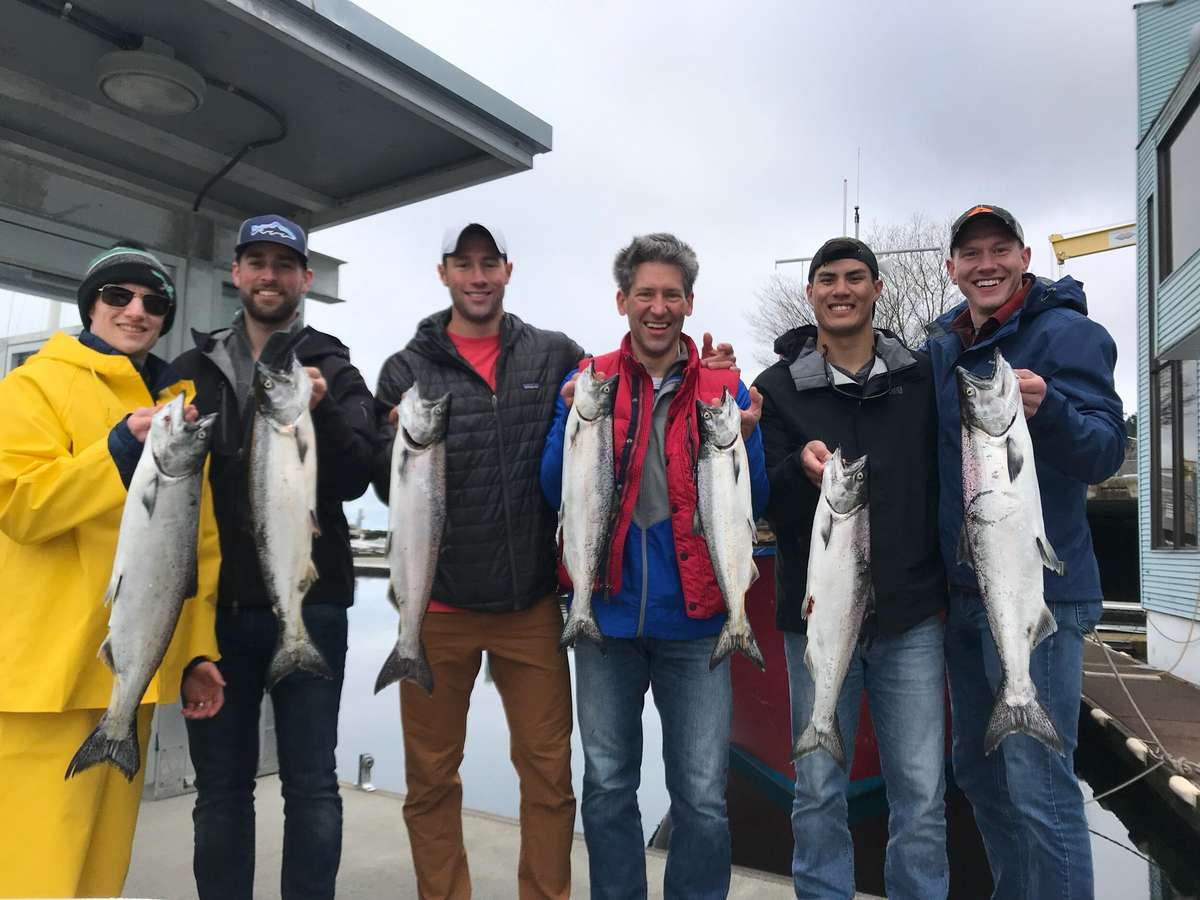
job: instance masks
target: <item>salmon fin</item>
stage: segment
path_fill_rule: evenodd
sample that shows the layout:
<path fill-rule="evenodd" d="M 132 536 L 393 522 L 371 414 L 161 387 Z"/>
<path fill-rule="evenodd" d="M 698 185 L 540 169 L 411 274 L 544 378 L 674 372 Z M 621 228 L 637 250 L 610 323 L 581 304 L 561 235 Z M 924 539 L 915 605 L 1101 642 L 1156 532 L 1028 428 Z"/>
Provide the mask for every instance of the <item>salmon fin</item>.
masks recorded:
<path fill-rule="evenodd" d="M 185 599 L 195 597 L 198 593 L 198 560 L 194 560 L 188 574 L 188 581 L 186 582 L 183 595 Z"/>
<path fill-rule="evenodd" d="M 110 605 L 116 602 L 121 584 L 123 580 L 123 573 L 117 573 L 115 572 L 109 584 L 104 600 L 104 605 Z"/>
<path fill-rule="evenodd" d="M 1019 447 L 1014 439 L 1010 436 L 1006 440 L 1007 462 L 1010 482 L 1014 482 L 1024 465 L 1024 457 Z"/>
<path fill-rule="evenodd" d="M 115 674 L 116 670 L 111 644 L 111 636 L 106 636 L 99 649 L 97 655 L 110 671 Z"/>
<path fill-rule="evenodd" d="M 568 441 L 568 446 L 574 447 L 574 445 L 581 427 L 580 421 L 577 418 L 574 423 L 574 426 L 567 439 Z"/>
<path fill-rule="evenodd" d="M 308 454 L 309 449 L 308 444 L 301 429 L 295 429 L 296 441 L 296 445 L 300 462 L 304 463 Z"/>
<path fill-rule="evenodd" d="M 406 447 L 400 451 L 400 463 L 396 467 L 396 472 L 402 479 L 408 470 L 408 458 L 413 455 L 408 452 L 408 448 Z"/>
<path fill-rule="evenodd" d="M 104 731 L 108 715 L 105 711 L 96 727 L 83 742 L 68 765 L 64 777 L 64 781 L 98 764 L 107 762 L 115 767 L 126 777 L 127 781 L 132 782 L 141 766 L 140 754 L 135 717 L 126 736 L 118 740 L 111 740 Z"/>
<path fill-rule="evenodd" d="M 1057 631 L 1057 623 L 1053 615 L 1047 607 L 1043 605 L 1042 610 L 1034 630 L 1032 638 L 1031 649 L 1036 647 L 1047 637 L 1053 634 Z"/>
<path fill-rule="evenodd" d="M 742 473 L 739 459 L 737 454 L 733 454 L 732 457 L 733 470 L 735 483 L 740 482 Z"/>
<path fill-rule="evenodd" d="M 757 544 L 758 542 L 758 533 L 757 526 L 752 515 L 747 518 L 747 526 L 751 536 L 752 543 Z"/>
<path fill-rule="evenodd" d="M 312 537 L 318 537 L 322 534 L 317 515 L 315 510 L 311 509 L 309 511 L 309 522 Z"/>
<path fill-rule="evenodd" d="M 281 640 L 269 664 L 266 682 L 269 691 L 282 679 L 293 672 L 300 670 L 333 680 L 334 675 L 320 651 L 306 639 L 287 646 Z"/>
<path fill-rule="evenodd" d="M 703 536 L 704 534 L 698 506 L 693 510 L 692 525 L 692 534 L 698 536 Z"/>
<path fill-rule="evenodd" d="M 561 505 L 557 517 L 557 525 L 555 535 L 555 542 L 556 548 L 561 549 L 563 545 L 562 541 L 563 535 L 564 509 Z"/>
<path fill-rule="evenodd" d="M 377 694 L 391 684 L 406 680 L 411 681 L 423 689 L 428 696 L 433 694 L 433 676 L 427 660 L 424 644 L 421 641 L 416 659 L 401 657 L 398 646 L 393 648 L 383 665 L 376 680 L 374 691 Z"/>
<path fill-rule="evenodd" d="M 158 488 L 158 477 L 156 473 L 148 482 L 142 493 L 141 498 L 142 503 L 147 513 L 148 517 L 152 518 L 156 504 L 156 500 Z"/>
<path fill-rule="evenodd" d="M 971 556 L 966 523 L 965 521 L 961 530 L 957 547 L 956 562 L 969 568 L 974 570 L 974 564 Z"/>
<path fill-rule="evenodd" d="M 847 770 L 848 766 L 839 724 L 835 714 L 831 730 L 827 732 L 818 731 L 813 722 L 809 724 L 796 741 L 793 747 L 793 758 L 798 760 L 820 749 L 825 749 L 843 770 Z"/>
<path fill-rule="evenodd" d="M 390 557 L 393 539 L 393 533 L 390 529 L 385 542 L 384 555 L 385 558 Z"/>
<path fill-rule="evenodd" d="M 748 659 L 756 664 L 760 670 L 765 671 L 765 662 L 752 630 L 747 621 L 745 631 L 735 632 L 730 629 L 730 621 L 727 619 L 717 639 L 710 661 L 710 671 L 714 669 L 728 656 L 735 650 L 739 651 Z"/>
<path fill-rule="evenodd" d="M 399 603 L 393 586 L 389 579 L 387 590 L 387 599 L 396 610 L 399 611 Z"/>
<path fill-rule="evenodd" d="M 298 587 L 301 594 L 306 594 L 319 578 L 319 572 L 310 558 L 307 570 Z"/>
<path fill-rule="evenodd" d="M 564 650 L 570 646 L 574 646 L 580 637 L 586 638 L 596 644 L 604 652 L 604 639 L 593 617 L 573 617 L 569 615 L 565 624 L 559 640 L 559 649 Z"/>
<path fill-rule="evenodd" d="M 810 675 L 814 677 L 814 683 L 815 681 L 815 664 L 811 655 L 811 643 L 806 648 L 804 659 L 805 666 Z"/>
<path fill-rule="evenodd" d="M 760 576 L 760 572 L 752 557 L 750 566 L 751 568 L 751 574 L 750 585 L 753 585 L 757 581 Z"/>
<path fill-rule="evenodd" d="M 832 517 L 827 511 L 823 511 L 823 516 L 820 527 L 820 533 L 824 547 L 827 548 L 830 541 L 832 530 Z"/>
<path fill-rule="evenodd" d="M 1061 577 L 1065 574 L 1065 565 L 1057 556 L 1055 551 L 1046 538 L 1042 536 L 1037 536 L 1035 540 L 1044 566 L 1054 572 Z"/>
<path fill-rule="evenodd" d="M 985 755 L 991 754 L 1007 736 L 1020 733 L 1033 737 L 1058 754 L 1065 756 L 1065 750 L 1060 735 L 1040 702 L 1034 698 L 1025 706 L 1011 706 L 1004 701 L 1007 684 L 1002 682 L 988 725 L 984 743 Z"/>

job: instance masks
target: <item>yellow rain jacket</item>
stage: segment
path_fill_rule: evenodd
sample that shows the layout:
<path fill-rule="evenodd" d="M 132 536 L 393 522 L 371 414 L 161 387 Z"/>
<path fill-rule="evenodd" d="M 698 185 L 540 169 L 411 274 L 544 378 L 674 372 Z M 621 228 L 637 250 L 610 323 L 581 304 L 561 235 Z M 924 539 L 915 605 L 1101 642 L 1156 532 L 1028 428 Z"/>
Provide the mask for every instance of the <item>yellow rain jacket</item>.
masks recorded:
<path fill-rule="evenodd" d="M 183 391 L 194 393 L 190 382 L 178 382 L 153 399 L 128 356 L 93 351 L 68 334 L 58 333 L 36 354 L 0 382 L 0 624 L 0 712 L 46 712 L 107 708 L 113 681 L 111 673 L 96 655 L 107 632 L 109 610 L 103 600 L 113 565 L 126 490 L 108 448 L 109 431 L 133 409 L 161 403 Z M 219 550 L 208 480 L 205 476 L 201 507 L 197 596 L 186 601 L 176 631 L 159 670 L 148 687 L 142 703 L 172 703 L 178 698 L 183 667 L 200 655 L 216 661 L 215 611 Z"/>

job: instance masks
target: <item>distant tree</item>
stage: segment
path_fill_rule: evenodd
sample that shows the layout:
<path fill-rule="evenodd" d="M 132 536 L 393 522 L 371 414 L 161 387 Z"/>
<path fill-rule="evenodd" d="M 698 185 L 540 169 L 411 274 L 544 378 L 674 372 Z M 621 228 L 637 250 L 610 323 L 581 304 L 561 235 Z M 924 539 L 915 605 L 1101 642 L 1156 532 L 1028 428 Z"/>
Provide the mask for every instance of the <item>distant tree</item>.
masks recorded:
<path fill-rule="evenodd" d="M 946 270 L 945 263 L 950 220 L 932 221 L 917 213 L 901 225 L 873 225 L 862 238 L 877 254 L 890 250 L 932 248 L 921 252 L 897 254 L 879 257 L 884 289 L 876 305 L 874 324 L 894 332 L 910 347 L 920 346 L 925 337 L 925 327 L 961 299 Z M 758 304 L 748 319 L 757 344 L 756 359 L 768 365 L 777 358 L 772 348 L 776 338 L 792 328 L 814 322 L 812 310 L 805 296 L 807 272 L 799 277 L 774 273 L 757 293 Z"/>
<path fill-rule="evenodd" d="M 1128 437 L 1137 438 L 1137 414 L 1133 412 L 1126 420 L 1126 432 Z"/>

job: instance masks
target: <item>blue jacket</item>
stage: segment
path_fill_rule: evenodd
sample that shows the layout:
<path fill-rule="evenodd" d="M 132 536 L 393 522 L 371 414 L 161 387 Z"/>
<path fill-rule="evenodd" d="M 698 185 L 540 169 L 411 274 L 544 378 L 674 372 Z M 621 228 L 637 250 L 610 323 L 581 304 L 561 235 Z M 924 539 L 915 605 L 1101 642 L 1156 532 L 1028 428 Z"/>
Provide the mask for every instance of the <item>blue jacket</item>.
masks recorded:
<path fill-rule="evenodd" d="M 1114 390 L 1115 343 L 1105 328 L 1087 318 L 1086 300 L 1081 283 L 1068 276 L 1054 283 L 1044 278 L 1035 279 L 1022 307 L 992 335 L 967 349 L 949 326 L 967 306 L 965 302 L 939 317 L 931 327 L 926 348 L 932 363 L 937 395 L 939 426 L 938 450 L 941 488 L 939 522 L 942 553 L 952 589 L 979 591 L 975 573 L 956 562 L 963 515 L 961 480 L 961 429 L 955 370 L 958 365 L 977 374 L 991 374 L 993 348 L 998 347 L 1012 367 L 1032 370 L 1048 383 L 1045 398 L 1028 425 L 1032 440 L 1047 536 L 1066 569 L 1062 577 L 1043 569 L 1047 601 L 1084 601 L 1102 599 L 1099 574 L 1086 515 L 1086 487 L 1113 475 L 1124 460 L 1126 437 L 1121 401 Z"/>
<path fill-rule="evenodd" d="M 618 638 L 646 637 L 671 640 L 696 639 L 718 634 L 726 618 L 724 613 L 705 619 L 689 618 L 684 609 L 684 597 L 676 561 L 676 551 L 670 515 L 645 528 L 640 526 L 636 518 L 631 522 L 624 542 L 620 589 L 605 599 L 600 591 L 593 596 L 593 610 L 600 630 L 606 636 Z M 557 402 L 554 421 L 546 440 L 541 467 L 541 486 L 546 499 L 555 510 L 561 505 L 561 480 L 565 426 L 569 410 L 560 396 Z M 746 443 L 751 479 L 753 512 L 756 518 L 764 514 L 769 492 L 761 433 L 757 427 Z M 736 401 L 742 409 L 750 407 L 750 395 L 745 385 L 739 380 Z M 670 389 L 670 375 L 665 384 Z"/>

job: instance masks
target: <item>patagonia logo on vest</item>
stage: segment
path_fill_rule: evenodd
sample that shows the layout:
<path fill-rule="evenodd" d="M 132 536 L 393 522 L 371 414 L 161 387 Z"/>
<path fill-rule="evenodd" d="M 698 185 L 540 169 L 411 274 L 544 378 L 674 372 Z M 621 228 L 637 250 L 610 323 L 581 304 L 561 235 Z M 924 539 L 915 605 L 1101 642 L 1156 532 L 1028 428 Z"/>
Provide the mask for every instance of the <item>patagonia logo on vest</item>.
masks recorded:
<path fill-rule="evenodd" d="M 522 390 L 538 390 L 541 386 L 541 382 L 526 382 L 522 384 Z"/>

